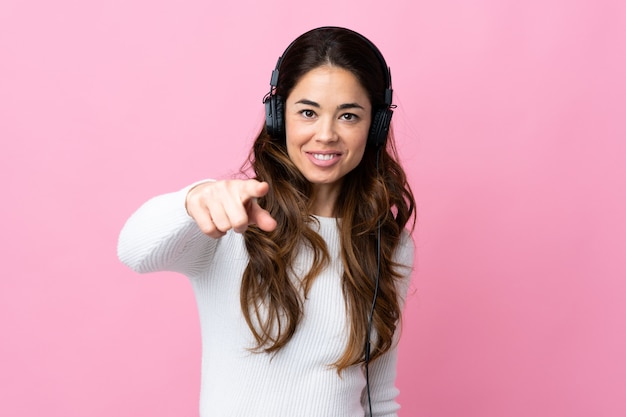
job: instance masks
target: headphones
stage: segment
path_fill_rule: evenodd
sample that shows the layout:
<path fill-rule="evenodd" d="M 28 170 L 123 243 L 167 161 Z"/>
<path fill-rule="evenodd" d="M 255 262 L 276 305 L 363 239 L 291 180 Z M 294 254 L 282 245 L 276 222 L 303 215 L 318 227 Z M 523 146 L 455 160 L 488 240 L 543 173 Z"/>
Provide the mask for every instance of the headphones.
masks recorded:
<path fill-rule="evenodd" d="M 372 119 L 367 141 L 367 145 L 377 149 L 385 145 L 389 131 L 394 105 L 392 105 L 392 100 L 393 92 L 391 84 L 391 76 L 390 69 L 387 65 L 382 54 L 374 44 L 362 35 L 354 31 L 344 28 L 327 26 L 311 30 L 300 36 L 290 44 L 284 52 L 278 59 L 276 66 L 272 73 L 270 81 L 270 92 L 264 97 L 263 102 L 265 104 L 266 124 L 265 122 L 266 130 L 272 139 L 279 140 L 285 140 L 284 103 L 284 99 L 280 96 L 276 95 L 276 89 L 278 81 L 281 64 L 283 59 L 288 53 L 292 46 L 302 37 L 314 31 L 329 29 L 340 29 L 357 36 L 367 44 L 368 44 L 378 59 L 382 68 L 385 79 L 385 83 L 384 106 L 373 110 Z"/>

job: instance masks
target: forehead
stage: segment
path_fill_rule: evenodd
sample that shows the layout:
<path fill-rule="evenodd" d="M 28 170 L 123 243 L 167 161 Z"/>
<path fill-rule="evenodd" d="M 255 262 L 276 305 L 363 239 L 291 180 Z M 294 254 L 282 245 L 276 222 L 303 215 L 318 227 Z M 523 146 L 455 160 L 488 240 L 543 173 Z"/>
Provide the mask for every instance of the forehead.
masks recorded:
<path fill-rule="evenodd" d="M 369 105 L 370 101 L 366 90 L 355 75 L 350 71 L 340 67 L 324 65 L 313 69 L 304 74 L 297 82 L 289 95 L 288 100 L 293 99 L 298 100 L 304 98 L 316 100 L 315 98 L 330 100 L 345 100 L 362 102 L 361 105 Z"/>

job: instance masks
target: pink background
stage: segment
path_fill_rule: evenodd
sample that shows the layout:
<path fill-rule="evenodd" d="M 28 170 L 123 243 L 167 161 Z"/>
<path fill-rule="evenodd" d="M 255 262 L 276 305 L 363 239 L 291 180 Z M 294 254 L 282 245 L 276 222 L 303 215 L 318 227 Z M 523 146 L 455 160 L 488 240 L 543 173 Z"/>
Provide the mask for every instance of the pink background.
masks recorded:
<path fill-rule="evenodd" d="M 167 273 L 139 277 L 116 259 L 116 239 L 123 222 L 138 205 L 153 195 L 177 189 L 200 178 L 227 176 L 240 166 L 263 117 L 262 99 L 277 57 L 294 37 L 318 25 L 348 26 L 370 37 L 383 51 L 392 69 L 398 107 L 394 117 L 400 151 L 418 199 L 417 265 L 405 317 L 399 376 L 403 417 L 626 416 L 626 143 L 626 7 L 623 1 L 496 0 L 257 2 L 225 2 L 156 0 L 86 1 L 3 0 L 0 6 L 0 139 L 2 274 L 0 282 L 0 416 L 197 416 L 200 354 L 198 319 L 190 286 L 184 278 Z"/>

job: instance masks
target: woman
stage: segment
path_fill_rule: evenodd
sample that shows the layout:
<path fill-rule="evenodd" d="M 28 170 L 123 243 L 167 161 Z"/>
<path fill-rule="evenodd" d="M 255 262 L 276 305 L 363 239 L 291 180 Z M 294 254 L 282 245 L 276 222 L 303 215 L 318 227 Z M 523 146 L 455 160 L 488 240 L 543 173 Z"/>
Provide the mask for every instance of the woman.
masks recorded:
<path fill-rule="evenodd" d="M 413 243 L 405 227 L 414 216 L 414 199 L 397 157 L 389 129 L 392 112 L 391 76 L 379 49 L 358 33 L 343 28 L 323 27 L 302 34 L 285 51 L 272 75 L 271 90 L 265 99 L 267 122 L 255 141 L 248 161 L 253 174 L 247 179 L 202 182 L 148 201 L 129 219 L 120 235 L 118 251 L 120 259 L 137 272 L 168 270 L 184 273 L 192 283 L 201 319 L 203 343 L 200 416 L 395 416 L 399 407 L 395 400 L 398 392 L 394 385 L 401 308 L 407 292 L 413 259 Z"/>

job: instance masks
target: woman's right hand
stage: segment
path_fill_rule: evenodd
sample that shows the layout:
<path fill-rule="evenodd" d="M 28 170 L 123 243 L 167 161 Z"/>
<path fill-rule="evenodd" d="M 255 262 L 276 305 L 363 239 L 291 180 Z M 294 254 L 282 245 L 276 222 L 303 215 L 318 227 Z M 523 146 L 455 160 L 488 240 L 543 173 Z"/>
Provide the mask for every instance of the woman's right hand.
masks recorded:
<path fill-rule="evenodd" d="M 257 198 L 266 195 L 269 190 L 269 183 L 251 180 L 229 180 L 201 183 L 191 188 L 186 197 L 186 210 L 195 221 L 202 232 L 211 237 L 216 238 L 222 237 L 228 230 L 232 229 L 238 233 L 244 233 L 249 224 L 256 224 L 261 230 L 268 231 L 274 230 L 277 224 L 267 211 L 260 207 L 257 202 Z"/>

